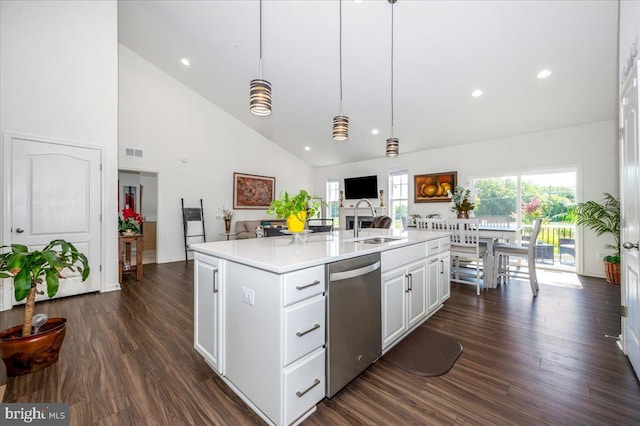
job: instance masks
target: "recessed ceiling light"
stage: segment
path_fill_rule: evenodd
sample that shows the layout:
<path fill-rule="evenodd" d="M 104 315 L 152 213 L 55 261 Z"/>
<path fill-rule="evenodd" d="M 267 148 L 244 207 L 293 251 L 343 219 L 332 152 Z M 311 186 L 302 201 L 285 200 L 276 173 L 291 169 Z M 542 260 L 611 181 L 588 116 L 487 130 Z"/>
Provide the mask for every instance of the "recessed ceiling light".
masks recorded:
<path fill-rule="evenodd" d="M 537 78 L 539 79 L 543 79 L 549 77 L 552 73 L 552 71 L 548 69 L 543 69 L 537 73 Z"/>
<path fill-rule="evenodd" d="M 371 133 L 375 135 L 379 134 L 379 130 L 377 129 L 372 129 Z"/>
<path fill-rule="evenodd" d="M 312 149 L 308 146 L 306 146 L 303 148 L 307 151 L 310 151 Z"/>
<path fill-rule="evenodd" d="M 360 4 L 364 1 L 362 0 L 352 0 L 355 2 L 353 3 Z"/>
<path fill-rule="evenodd" d="M 474 97 L 480 97 L 483 93 L 483 91 L 479 89 L 474 90 L 471 94 Z"/>
<path fill-rule="evenodd" d="M 190 61 L 186 58 L 182 58 L 180 62 L 184 65 L 187 66 L 191 65 L 190 64 Z"/>

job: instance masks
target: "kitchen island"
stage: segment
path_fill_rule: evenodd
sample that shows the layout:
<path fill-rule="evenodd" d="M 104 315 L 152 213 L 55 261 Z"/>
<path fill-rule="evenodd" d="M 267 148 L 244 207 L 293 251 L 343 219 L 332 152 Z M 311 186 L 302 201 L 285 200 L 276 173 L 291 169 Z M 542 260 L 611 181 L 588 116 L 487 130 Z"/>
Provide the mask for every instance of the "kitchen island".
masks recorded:
<path fill-rule="evenodd" d="M 440 308 L 449 295 L 449 237 L 445 233 L 372 229 L 362 231 L 358 239 L 353 238 L 352 232 L 342 231 L 315 234 L 193 244 L 195 272 L 194 277 L 194 346 L 207 362 L 244 401 L 269 424 L 286 425 L 300 422 L 314 411 L 316 404 L 324 398 L 326 383 L 326 295 L 328 280 L 325 265 L 370 254 L 379 254 L 381 274 L 381 352 L 385 352 Z"/>

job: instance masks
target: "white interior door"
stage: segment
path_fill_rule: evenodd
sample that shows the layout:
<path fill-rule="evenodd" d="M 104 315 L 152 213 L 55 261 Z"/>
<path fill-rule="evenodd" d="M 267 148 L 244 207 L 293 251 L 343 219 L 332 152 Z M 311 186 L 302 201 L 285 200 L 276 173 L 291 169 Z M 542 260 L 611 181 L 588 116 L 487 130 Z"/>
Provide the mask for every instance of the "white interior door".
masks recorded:
<path fill-rule="evenodd" d="M 87 281 L 81 282 L 79 274 L 65 271 L 66 279 L 60 281 L 60 286 L 56 297 L 60 297 L 101 290 L 101 275 L 100 270 L 101 248 L 100 214 L 101 208 L 100 150 L 50 143 L 17 138 L 12 138 L 11 228 L 12 242 L 25 245 L 32 249 L 40 249 L 52 240 L 61 238 L 70 242 L 81 252 L 87 256 L 92 271 Z M 44 295 L 38 295 L 40 299 L 47 299 L 46 290 Z M 13 305 L 18 303 L 13 297 Z"/>
<path fill-rule="evenodd" d="M 640 162 L 638 132 L 638 66 L 629 80 L 621 97 L 622 156 L 621 185 L 622 219 L 621 240 L 624 246 L 621 250 L 622 260 L 622 304 L 627 307 L 627 316 L 622 319 L 622 334 L 624 349 L 637 375 L 640 376 L 640 254 L 638 250 L 638 245 L 640 241 Z"/>

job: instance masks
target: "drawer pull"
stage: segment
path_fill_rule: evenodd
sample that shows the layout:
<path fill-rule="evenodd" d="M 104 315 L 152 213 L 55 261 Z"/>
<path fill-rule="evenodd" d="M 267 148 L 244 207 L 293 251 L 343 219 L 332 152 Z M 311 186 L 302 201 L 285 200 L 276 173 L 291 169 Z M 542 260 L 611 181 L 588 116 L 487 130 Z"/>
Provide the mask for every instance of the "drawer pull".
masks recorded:
<path fill-rule="evenodd" d="M 300 286 L 296 286 L 296 289 L 299 290 L 303 290 L 310 287 L 320 284 L 320 281 L 316 280 L 306 285 Z"/>
<path fill-rule="evenodd" d="M 297 397 L 301 398 L 302 397 L 312 389 L 319 384 L 320 384 L 320 380 L 316 378 L 315 377 L 314 382 L 310 387 L 305 390 L 301 392 L 300 391 L 296 391 L 296 393 Z"/>
<path fill-rule="evenodd" d="M 296 332 L 297 337 L 301 337 L 321 327 L 320 326 L 320 325 L 316 323 L 313 327 L 303 332 Z"/>

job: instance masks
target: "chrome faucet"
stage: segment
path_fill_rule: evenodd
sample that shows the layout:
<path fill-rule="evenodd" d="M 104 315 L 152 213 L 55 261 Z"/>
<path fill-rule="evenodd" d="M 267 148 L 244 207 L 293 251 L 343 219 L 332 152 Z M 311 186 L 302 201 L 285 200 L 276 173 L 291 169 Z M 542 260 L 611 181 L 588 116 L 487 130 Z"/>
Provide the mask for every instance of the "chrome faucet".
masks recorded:
<path fill-rule="evenodd" d="M 358 237 L 359 228 L 358 211 L 358 207 L 360 203 L 364 201 L 364 202 L 368 203 L 372 213 L 372 217 L 376 218 L 376 215 L 375 208 L 370 200 L 366 199 L 361 199 L 356 202 L 354 210 L 354 238 Z"/>

